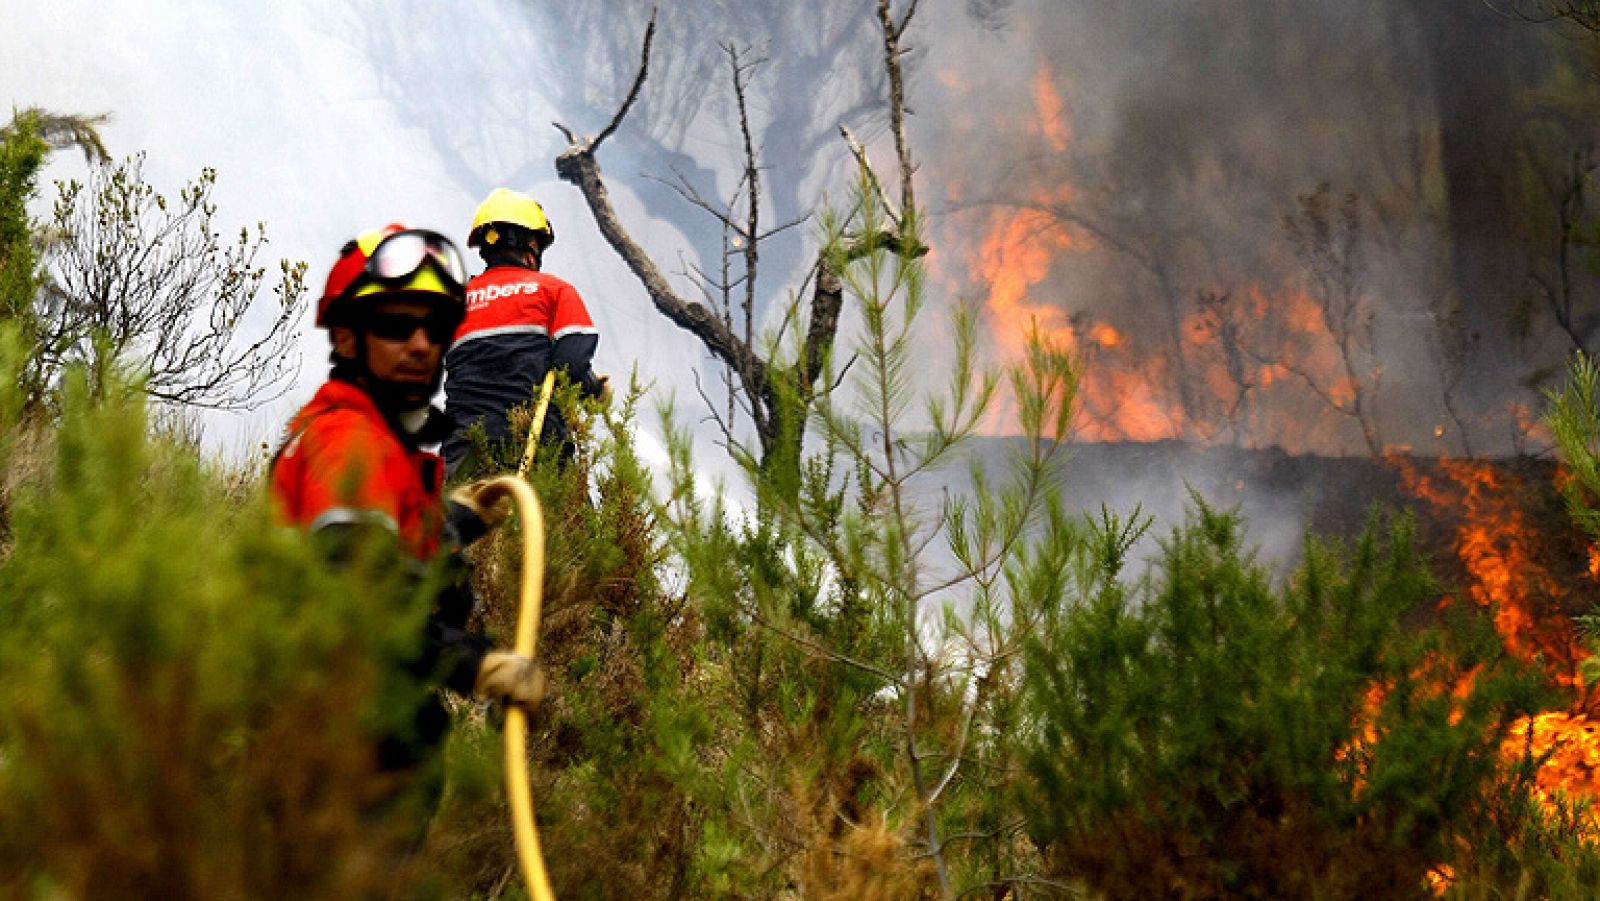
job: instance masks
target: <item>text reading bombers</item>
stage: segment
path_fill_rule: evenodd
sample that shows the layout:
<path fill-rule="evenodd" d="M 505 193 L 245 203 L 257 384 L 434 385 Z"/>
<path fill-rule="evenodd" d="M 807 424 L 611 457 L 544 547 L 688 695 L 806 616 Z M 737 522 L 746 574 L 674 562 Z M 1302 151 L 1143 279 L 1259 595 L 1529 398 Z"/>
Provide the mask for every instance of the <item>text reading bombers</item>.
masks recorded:
<path fill-rule="evenodd" d="M 519 282 L 505 285 L 489 285 L 483 288 L 469 290 L 467 296 L 467 305 L 469 310 L 478 309 L 495 300 L 520 294 L 536 294 L 540 286 L 533 282 Z"/>

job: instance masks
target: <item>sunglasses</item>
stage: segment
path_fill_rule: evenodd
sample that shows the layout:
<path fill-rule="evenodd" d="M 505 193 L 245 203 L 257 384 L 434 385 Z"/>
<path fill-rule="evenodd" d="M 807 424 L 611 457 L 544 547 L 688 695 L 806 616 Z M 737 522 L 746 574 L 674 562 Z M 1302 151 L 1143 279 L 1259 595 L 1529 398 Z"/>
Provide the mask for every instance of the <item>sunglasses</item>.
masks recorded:
<path fill-rule="evenodd" d="M 454 288 L 459 290 L 465 285 L 467 274 L 461 255 L 453 242 L 439 233 L 421 229 L 411 229 L 397 232 L 380 242 L 365 262 L 363 271 L 368 277 L 386 284 L 403 283 L 418 272 L 424 265 L 432 264 L 438 273 Z"/>
<path fill-rule="evenodd" d="M 394 312 L 374 312 L 367 315 L 364 323 L 366 331 L 381 339 L 396 342 L 408 341 L 421 328 L 431 342 L 441 345 L 448 345 L 453 338 L 460 319 L 448 311 L 440 310 L 424 316 Z"/>

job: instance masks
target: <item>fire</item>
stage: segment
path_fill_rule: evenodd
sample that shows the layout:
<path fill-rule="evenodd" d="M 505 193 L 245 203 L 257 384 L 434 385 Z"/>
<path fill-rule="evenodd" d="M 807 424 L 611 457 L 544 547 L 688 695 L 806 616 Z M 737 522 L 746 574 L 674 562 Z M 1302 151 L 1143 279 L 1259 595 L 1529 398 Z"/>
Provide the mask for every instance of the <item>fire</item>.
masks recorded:
<path fill-rule="evenodd" d="M 1090 370 L 1088 383 L 1095 387 L 1089 392 L 1099 398 L 1086 398 L 1077 425 L 1079 434 L 1092 440 L 1120 440 L 1151 441 L 1169 438 L 1182 432 L 1182 420 L 1148 380 L 1139 374 L 1118 369 L 1110 369 L 1098 374 Z M 1105 406 L 1099 399 L 1114 401 Z"/>
<path fill-rule="evenodd" d="M 1066 313 L 1059 307 L 1030 299 L 1030 289 L 1044 280 L 1049 271 L 1054 251 L 1075 247 L 1074 237 L 1058 227 L 1048 214 L 1036 209 L 1013 213 L 998 211 L 992 214 L 990 227 L 979 248 L 980 272 L 989 289 L 987 308 L 1006 358 L 1019 359 L 1026 347 L 1028 330 L 1036 325 L 1046 336 L 1059 339 L 1069 332 Z"/>
<path fill-rule="evenodd" d="M 1590 719 L 1587 714 L 1562 711 L 1551 711 L 1518 721 L 1502 744 L 1502 755 L 1509 760 L 1519 760 L 1525 754 L 1536 760 L 1548 754 L 1548 759 L 1535 774 L 1534 793 L 1548 805 L 1554 806 L 1559 794 L 1569 801 L 1581 798 L 1600 799 L 1600 723 Z M 1600 825 L 1590 821 L 1585 832 L 1593 839 L 1600 839 Z"/>
<path fill-rule="evenodd" d="M 1065 113 L 1065 107 L 1049 69 L 1041 65 L 1038 69 L 1032 84 L 1040 129 L 1050 146 L 1058 153 L 1064 152 L 1072 141 L 1070 122 Z"/>
<path fill-rule="evenodd" d="M 1560 613 L 1557 603 L 1569 592 L 1537 558 L 1538 535 L 1524 511 L 1514 503 L 1513 487 L 1491 465 L 1444 458 L 1439 464 L 1451 483 L 1446 486 L 1408 466 L 1401 466 L 1410 492 L 1442 509 L 1461 513 L 1456 540 L 1456 551 L 1471 579 L 1466 591 L 1473 602 L 1489 610 L 1510 652 L 1524 660 L 1541 662 L 1556 683 L 1576 689 L 1582 685 L 1576 667 L 1588 655 L 1570 620 Z"/>
<path fill-rule="evenodd" d="M 986 289 L 985 319 L 1002 360 L 1021 359 L 1032 328 L 1078 356 L 1081 371 L 1080 412 L 1074 423 L 1078 438 L 1094 441 L 1183 439 L 1209 441 L 1224 437 L 1244 446 L 1278 446 L 1294 453 L 1361 446 L 1354 413 L 1361 398 L 1373 389 L 1345 367 L 1321 306 L 1299 286 L 1253 285 L 1235 297 L 1221 295 L 1176 319 L 1175 334 L 1151 325 L 1162 309 L 1129 309 L 1123 322 L 1073 311 L 1071 299 L 1048 291 L 1052 282 L 1071 282 L 1071 274 L 1096 267 L 1103 248 L 1090 233 L 1063 221 L 1054 210 L 1071 207 L 1078 194 L 1070 184 L 1037 193 L 1028 206 L 992 209 L 968 258 L 971 276 Z M 1046 73 L 1036 85 L 1042 115 L 1049 111 L 1053 89 Z M 989 422 L 999 432 L 1015 425 L 1002 418 Z"/>
<path fill-rule="evenodd" d="M 1461 512 L 1455 548 L 1469 575 L 1468 595 L 1474 603 L 1489 609 L 1509 652 L 1525 660 L 1538 662 L 1556 683 L 1573 690 L 1573 710 L 1543 712 L 1517 721 L 1501 744 L 1505 760 L 1544 759 L 1534 777 L 1533 793 L 1554 810 L 1558 797 L 1600 799 L 1600 723 L 1589 717 L 1579 666 L 1588 654 L 1571 621 L 1554 606 L 1568 591 L 1535 556 L 1538 535 L 1523 510 L 1514 503 L 1514 486 L 1487 464 L 1445 459 L 1439 462 L 1449 485 L 1418 473 L 1413 466 L 1401 466 L 1409 490 L 1441 509 Z M 1600 577 L 1600 549 L 1590 547 L 1587 567 L 1591 577 Z M 1589 822 L 1584 831 L 1593 840 L 1600 840 L 1600 823 Z"/>
<path fill-rule="evenodd" d="M 1350 372 L 1349 335 L 1334 335 L 1339 320 L 1305 288 L 1302 269 L 1285 248 L 1282 263 L 1227 292 L 1174 279 L 1169 257 L 1185 250 L 1144 245 L 1143 238 L 1096 213 L 1105 188 L 1100 181 L 1073 182 L 1074 167 L 1064 160 L 1079 146 L 1069 80 L 1041 62 L 1030 80 L 1031 105 L 988 111 L 992 129 L 1032 136 L 1041 153 L 1039 164 L 1011 174 L 1006 194 L 1026 198 L 1016 205 L 991 207 L 954 246 L 967 247 L 965 272 L 951 278 L 953 285 L 978 284 L 987 295 L 985 320 L 1002 363 L 1021 359 L 1033 328 L 1079 356 L 1083 412 L 1074 423 L 1079 437 L 1088 440 L 1224 440 L 1250 447 L 1279 446 L 1290 452 L 1364 451 L 1368 441 L 1355 415 L 1375 390 L 1376 372 Z M 944 68 L 935 75 L 951 94 L 966 98 L 972 89 L 956 69 Z M 969 193 L 963 172 L 944 188 L 955 207 Z M 1000 431 L 1014 430 L 1015 421 L 996 416 L 989 425 Z"/>
<path fill-rule="evenodd" d="M 1099 346 L 1107 348 L 1119 346 L 1123 341 L 1121 334 L 1113 327 L 1104 323 L 1098 323 L 1090 329 L 1091 337 Z"/>
<path fill-rule="evenodd" d="M 1004 362 L 1019 360 L 1033 328 L 1077 356 L 1081 380 L 1074 426 L 1079 439 L 1094 441 L 1156 440 L 1229 441 L 1247 447 L 1279 447 L 1291 453 L 1366 452 L 1369 445 L 1394 449 L 1466 443 L 1465 428 L 1489 428 L 1486 422 L 1444 424 L 1424 411 L 1406 435 L 1379 434 L 1372 420 L 1385 370 L 1360 336 L 1387 307 L 1378 297 L 1333 295 L 1287 253 L 1277 260 L 1265 248 L 1244 275 L 1213 259 L 1205 270 L 1185 266 L 1182 240 L 1146 242 L 1136 215 L 1130 225 L 1098 212 L 1118 207 L 1105 193 L 1125 186 L 1091 167 L 1063 162 L 1069 151 L 1094 145 L 1088 118 L 1077 121 L 1084 140 L 1079 146 L 1068 83 L 1041 64 L 1031 82 L 1033 120 L 1022 123 L 993 112 L 996 127 L 1034 139 L 1038 158 L 1055 162 L 1007 174 L 1009 196 L 1026 198 L 1020 205 L 991 208 L 972 230 L 964 278 L 986 291 L 984 321 Z M 1571 590 L 1540 556 L 1543 545 L 1534 517 L 1517 503 L 1518 486 L 1491 465 L 1445 459 L 1434 465 L 1402 466 L 1407 488 L 1455 525 L 1454 548 L 1465 577 L 1456 600 L 1483 608 L 1501 634 L 1508 653 L 1543 668 L 1552 684 L 1571 691 L 1571 709 L 1545 712 L 1517 723 L 1503 741 L 1507 760 L 1549 755 L 1535 777 L 1539 794 L 1600 797 L 1600 708 L 1592 722 L 1579 667 L 1589 654 L 1561 605 Z M 1496 412 L 1495 428 L 1507 424 L 1516 444 L 1546 440 L 1536 413 L 1523 404 Z M 1471 675 L 1461 678 L 1439 676 L 1439 690 L 1465 696 Z M 998 432 L 1015 430 L 1013 410 L 986 423 Z M 1600 583 L 1599 547 L 1587 559 L 1590 577 Z M 1365 734 L 1358 723 L 1351 747 L 1358 748 Z M 953 70 L 939 78 L 960 82 Z M 1440 885 L 1453 877 L 1440 870 Z"/>

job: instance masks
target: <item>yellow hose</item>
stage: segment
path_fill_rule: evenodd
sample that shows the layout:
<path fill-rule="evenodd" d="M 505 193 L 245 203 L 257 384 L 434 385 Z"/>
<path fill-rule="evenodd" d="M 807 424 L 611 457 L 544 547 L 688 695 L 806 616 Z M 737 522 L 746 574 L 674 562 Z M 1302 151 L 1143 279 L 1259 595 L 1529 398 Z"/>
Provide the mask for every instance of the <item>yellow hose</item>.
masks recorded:
<path fill-rule="evenodd" d="M 534 659 L 536 655 L 539 623 L 541 617 L 545 543 L 542 510 L 537 496 L 524 478 L 533 460 L 555 380 L 552 372 L 546 375 L 518 475 L 503 475 L 484 484 L 476 496 L 481 504 L 488 505 L 509 492 L 523 523 L 523 559 L 519 612 L 513 647 L 515 653 Z M 528 768 L 526 713 L 518 706 L 507 707 L 504 730 L 507 789 L 519 866 L 533 901 L 554 901 L 537 833 Z"/>
<path fill-rule="evenodd" d="M 525 882 L 534 901 L 553 901 L 554 897 L 543 860 L 534 819 L 531 788 L 528 770 L 526 713 L 518 706 L 508 706 L 504 726 L 504 745 L 506 761 L 506 782 L 518 858 Z M 523 479 L 514 475 L 505 475 L 488 482 L 478 496 L 486 500 L 498 491 L 509 492 L 523 521 L 524 557 L 521 584 L 521 602 L 513 646 L 515 653 L 531 658 L 536 656 L 538 626 L 541 614 L 544 561 L 544 532 L 542 512 L 537 496 Z"/>
<path fill-rule="evenodd" d="M 535 410 L 532 424 L 518 471 L 519 475 L 525 477 L 530 469 L 537 449 L 542 430 L 542 424 L 546 416 L 553 390 L 555 374 L 554 369 L 547 371 L 543 380 L 539 399 Z"/>

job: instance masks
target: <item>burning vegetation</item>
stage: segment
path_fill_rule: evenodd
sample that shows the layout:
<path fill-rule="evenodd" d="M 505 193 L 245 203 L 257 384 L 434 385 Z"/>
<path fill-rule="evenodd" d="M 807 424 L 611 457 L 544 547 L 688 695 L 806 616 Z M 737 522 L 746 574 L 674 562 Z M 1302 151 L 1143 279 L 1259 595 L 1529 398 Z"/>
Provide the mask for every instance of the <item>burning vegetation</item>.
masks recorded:
<path fill-rule="evenodd" d="M 1279 112 L 1298 124 L 1311 104 L 1342 101 L 1294 83 L 1264 101 L 1282 106 L 1262 113 L 1260 84 L 1240 82 L 1239 108 L 1221 111 L 1172 88 L 1193 60 L 1175 50 L 1160 102 L 1174 136 L 1208 111 L 1224 131 L 1163 145 L 1133 108 L 1148 86 L 1131 76 L 1117 97 L 1120 119 L 1094 107 L 1104 97 L 1053 63 L 1040 63 L 1029 83 L 1031 120 L 955 118 L 951 132 L 1004 131 L 1036 152 L 990 190 L 963 179 L 947 192 L 953 218 L 977 235 L 963 255 L 939 259 L 949 285 L 978 293 L 991 346 L 1002 359 L 1018 357 L 1032 328 L 1071 350 L 1083 369 L 1074 436 L 1149 459 L 1168 452 L 1135 449 L 1150 442 L 1280 450 L 1313 458 L 1362 454 L 1391 476 L 1367 475 L 1347 488 L 1357 499 L 1323 500 L 1335 507 L 1374 503 L 1411 509 L 1446 581 L 1439 597 L 1407 620 L 1416 625 L 1460 608 L 1480 611 L 1495 627 L 1506 655 L 1532 668 L 1555 693 L 1544 709 L 1507 723 L 1500 746 L 1508 771 L 1521 767 L 1549 813 L 1589 841 L 1600 840 L 1600 824 L 1589 811 L 1600 791 L 1600 725 L 1587 672 L 1596 668 L 1578 621 L 1600 601 L 1600 546 L 1557 502 L 1594 486 L 1543 461 L 1554 438 L 1536 411 L 1563 354 L 1593 350 L 1595 284 L 1592 130 L 1571 117 L 1581 91 L 1564 81 L 1571 58 L 1555 64 L 1543 83 L 1545 110 L 1562 127 L 1521 137 L 1525 185 L 1504 192 L 1530 224 L 1489 249 L 1483 222 L 1468 234 L 1462 220 L 1473 200 L 1433 193 L 1472 172 L 1500 185 L 1471 155 L 1484 150 L 1445 120 L 1441 129 L 1422 127 L 1426 105 L 1485 90 L 1485 82 L 1440 66 L 1428 77 L 1371 89 L 1394 103 L 1358 127 L 1411 131 L 1410 153 L 1399 160 L 1359 135 L 1343 145 L 1356 165 L 1295 184 L 1293 173 L 1262 159 L 1248 132 Z M 1366 26 L 1376 44 L 1408 41 L 1404 13 L 1372 13 Z M 1455 47 L 1486 26 L 1476 21 L 1434 40 Z M 1281 180 L 1276 200 L 1252 207 L 1267 172 Z M 1577 55 L 1592 53 L 1594 20 L 1556 11 L 1590 31 Z M 938 80 L 955 97 L 965 92 L 961 76 L 947 69 Z M 1440 691 L 1461 697 L 1470 692 L 1476 669 L 1455 682 Z M 1564 461 L 1595 450 L 1593 438 L 1562 447 Z M 1001 434 L 1017 428 L 1004 407 L 987 426 Z M 1262 489 L 1241 476 L 1235 500 Z M 1512 310 L 1485 299 L 1494 292 L 1517 299 Z"/>

